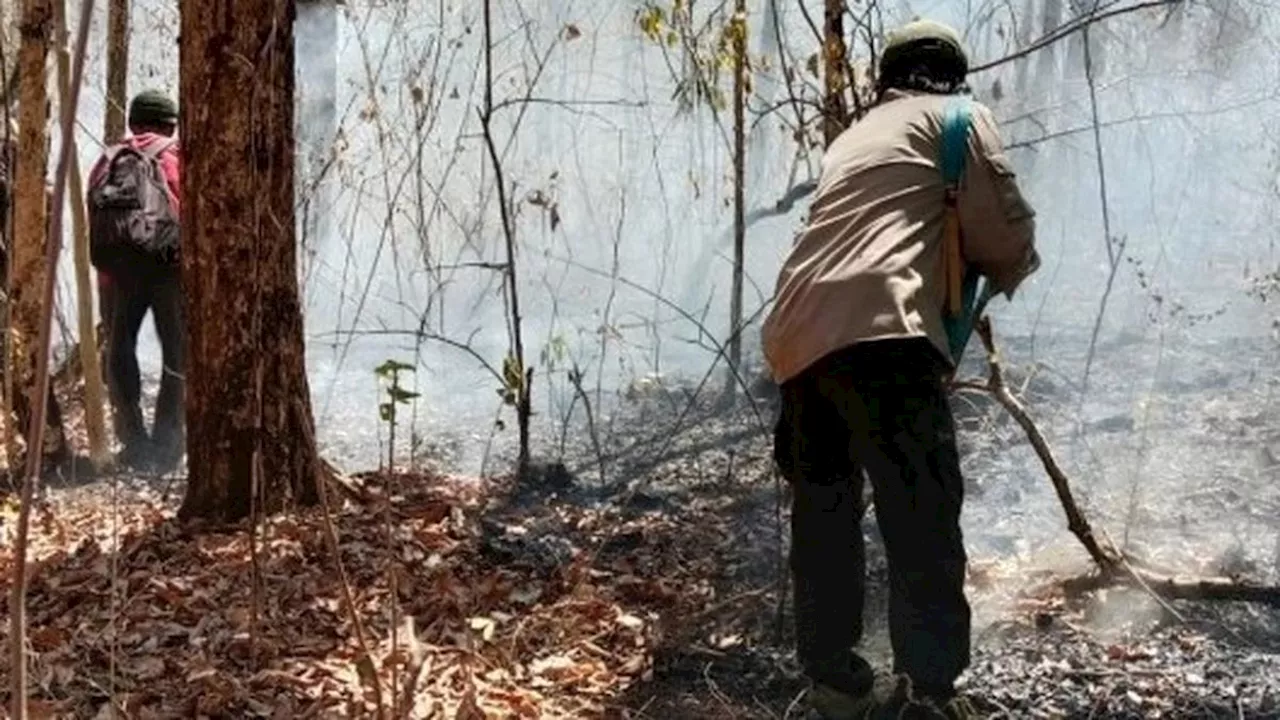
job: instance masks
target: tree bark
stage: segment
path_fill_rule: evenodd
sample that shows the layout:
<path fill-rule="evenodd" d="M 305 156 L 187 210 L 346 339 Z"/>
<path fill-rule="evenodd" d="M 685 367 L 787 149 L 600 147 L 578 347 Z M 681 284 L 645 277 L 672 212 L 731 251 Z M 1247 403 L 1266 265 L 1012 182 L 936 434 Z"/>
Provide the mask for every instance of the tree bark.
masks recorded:
<path fill-rule="evenodd" d="M 108 8 L 106 97 L 104 121 L 104 141 L 109 144 L 117 142 L 125 135 L 127 92 L 127 73 L 129 50 L 129 0 L 110 0 Z"/>
<path fill-rule="evenodd" d="M 3 74 L 0 74 L 0 82 L 5 110 L 12 110 L 16 102 L 17 65 L 16 61 L 19 44 L 19 29 L 21 14 L 21 3 L 16 0 L 0 0 L 0 50 L 3 54 L 4 63 Z"/>
<path fill-rule="evenodd" d="M 301 504 L 317 503 L 318 460 L 304 359 L 303 329 L 298 286 L 294 212 L 294 2 L 287 0 L 185 0 L 181 5 L 180 63 L 184 175 L 182 267 L 187 316 L 187 405 L 189 483 L 179 517 L 231 521 L 249 516 L 252 510 L 275 513 L 291 500 Z"/>
<path fill-rule="evenodd" d="M 107 34 L 107 67 L 104 124 L 104 141 L 108 144 L 114 144 L 123 138 L 126 131 L 127 75 L 129 48 L 129 0 L 109 0 Z M 102 339 L 100 352 L 101 366 L 106 368 L 109 340 L 105 332 L 109 325 L 113 293 L 112 286 L 98 286 L 99 335 Z"/>
<path fill-rule="evenodd" d="M 97 336 L 94 323 L 92 279 L 90 269 L 87 222 L 83 185 L 74 134 L 67 140 L 70 157 L 66 200 L 71 209 L 75 278 L 77 293 L 77 317 L 80 340 L 77 346 L 84 377 L 84 402 L 86 427 L 91 461 L 95 469 L 101 470 L 109 463 L 104 412 L 103 376 L 99 363 Z M 64 107 L 71 103 L 71 59 L 65 7 L 60 0 L 55 0 L 54 7 L 58 37 L 57 62 L 59 85 L 60 105 Z"/>
<path fill-rule="evenodd" d="M 733 397 L 741 361 L 745 238 L 745 119 L 747 56 L 747 33 L 745 0 L 736 0 L 731 30 L 733 41 L 734 69 L 734 157 L 734 260 L 732 274 L 730 312 L 729 364 L 725 396 Z"/>
<path fill-rule="evenodd" d="M 57 262 L 61 248 L 62 215 L 55 212 L 49 225 L 44 250 L 45 273 L 40 291 L 40 309 L 36 339 L 35 386 L 31 393 L 33 411 L 29 424 L 29 444 L 20 495 L 20 507 L 14 535 L 14 560 L 10 580 L 10 681 L 11 717 L 15 720 L 27 720 L 26 613 L 27 572 L 26 555 L 35 487 L 42 467 L 42 448 L 47 413 L 57 405 L 37 401 L 52 395 L 49 371 Z M 60 208 L 66 193 L 66 182 L 74 148 L 73 138 L 79 87 L 83 76 L 84 59 L 92 13 L 93 0 L 82 0 L 74 63 L 69 86 L 73 89 L 61 110 L 60 126 L 61 146 L 49 206 Z M 41 66 L 38 78 L 43 84 L 45 70 Z"/>
<path fill-rule="evenodd" d="M 7 467 L 12 471 L 20 457 L 19 429 L 15 428 L 15 388 L 13 368 L 14 348 L 13 335 L 10 331 L 12 306 L 8 291 L 12 284 L 12 273 L 13 223 L 16 174 L 16 162 L 18 154 L 18 138 L 16 130 L 16 118 L 10 115 L 10 108 L 6 106 L 2 156 L 3 189 L 0 206 L 3 210 L 3 246 L 0 257 L 3 261 L 4 298 L 0 310 L 0 346 L 3 350 L 3 386 L 0 390 L 0 410 L 4 426 L 4 449 Z"/>
<path fill-rule="evenodd" d="M 48 199 L 46 182 L 48 141 L 47 128 L 49 109 L 46 82 L 46 63 L 52 35 L 54 17 L 51 0 L 25 0 L 21 28 L 22 42 L 19 57 L 19 133 L 13 203 L 13 242 L 10 251 L 10 311 L 9 344 L 10 356 L 7 368 L 13 384 L 13 403 L 19 432 L 28 429 L 37 401 L 34 396 L 38 353 L 37 341 L 42 314 L 46 271 L 45 246 L 48 235 Z M 50 432 L 45 433 L 44 449 L 26 448 L 26 452 L 41 451 L 51 454 L 54 464 L 65 460 L 66 448 L 59 411 L 50 391 L 45 397 L 49 405 L 47 419 Z M 10 468 L 17 468 L 26 463 L 10 456 Z"/>
<path fill-rule="evenodd" d="M 847 49 L 844 39 L 843 19 L 844 7 L 844 0 L 825 0 L 824 9 L 824 39 L 823 56 L 824 78 L 823 133 L 825 146 L 829 147 L 846 127 L 848 114 L 846 103 L 843 94 L 849 82 L 845 75 Z"/>

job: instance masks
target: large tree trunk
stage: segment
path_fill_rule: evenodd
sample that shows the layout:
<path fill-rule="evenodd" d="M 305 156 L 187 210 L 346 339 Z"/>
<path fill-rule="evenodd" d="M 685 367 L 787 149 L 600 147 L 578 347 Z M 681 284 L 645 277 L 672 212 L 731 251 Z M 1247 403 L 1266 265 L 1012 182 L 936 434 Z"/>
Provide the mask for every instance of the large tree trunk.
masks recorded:
<path fill-rule="evenodd" d="M 291 499 L 305 505 L 317 501 L 318 460 L 304 359 L 303 329 L 298 289 L 294 212 L 294 2 L 287 0 L 185 0 L 181 5 L 180 65 L 184 174 L 182 271 L 186 297 L 187 357 L 188 490 L 179 516 L 229 521 L 247 517 L 251 511 L 274 512 Z"/>
<path fill-rule="evenodd" d="M 45 244 L 47 236 L 48 200 L 46 183 L 48 102 L 46 82 L 46 63 L 52 35 L 54 17 L 51 0 L 25 0 L 21 28 L 22 41 L 19 59 L 19 133 L 13 203 L 13 245 L 10 256 L 10 357 L 7 367 L 13 386 L 13 408 L 17 417 L 17 428 L 24 432 L 30 425 L 36 402 L 32 394 L 36 389 L 37 341 L 43 309 L 43 291 L 45 284 Z M 59 410 L 50 391 L 45 399 L 49 404 L 44 449 L 55 465 L 66 459 L 66 447 Z M 23 465 L 10 457 L 10 469 Z"/>

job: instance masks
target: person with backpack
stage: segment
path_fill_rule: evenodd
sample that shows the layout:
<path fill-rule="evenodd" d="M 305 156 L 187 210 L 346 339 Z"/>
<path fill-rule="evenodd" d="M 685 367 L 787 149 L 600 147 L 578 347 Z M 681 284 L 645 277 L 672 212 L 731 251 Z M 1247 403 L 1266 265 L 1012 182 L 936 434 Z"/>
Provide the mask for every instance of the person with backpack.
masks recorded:
<path fill-rule="evenodd" d="M 185 332 L 179 261 L 180 153 L 177 137 L 178 113 L 176 103 L 161 91 L 149 90 L 134 96 L 128 109 L 129 136 L 108 148 L 90 172 L 86 199 L 90 223 L 90 251 L 107 320 L 107 374 L 116 434 L 123 447 L 118 461 L 129 468 L 168 471 L 178 464 L 184 451 L 184 354 Z M 138 335 L 147 311 L 151 311 L 162 351 L 162 371 L 152 434 L 148 434 L 141 410 L 141 376 L 136 352 Z"/>
<path fill-rule="evenodd" d="M 889 34 L 879 61 L 876 103 L 827 148 L 809 220 L 779 272 L 774 304 L 763 326 L 764 352 L 783 402 L 774 440 L 774 456 L 792 491 L 790 567 L 793 573 L 797 654 L 810 683 L 811 714 L 821 718 L 975 718 L 969 701 L 956 693 L 955 681 L 970 661 L 970 611 L 964 592 L 966 557 L 960 526 L 963 484 L 946 386 L 979 308 L 976 280 L 1007 299 L 1039 265 L 1033 211 L 1021 193 L 990 110 L 967 97 L 968 60 L 958 33 L 942 24 L 918 19 Z M 889 626 L 895 681 L 892 693 L 877 699 L 871 665 L 853 650 L 861 639 L 865 582 L 863 474 L 869 479 L 888 564 Z"/>

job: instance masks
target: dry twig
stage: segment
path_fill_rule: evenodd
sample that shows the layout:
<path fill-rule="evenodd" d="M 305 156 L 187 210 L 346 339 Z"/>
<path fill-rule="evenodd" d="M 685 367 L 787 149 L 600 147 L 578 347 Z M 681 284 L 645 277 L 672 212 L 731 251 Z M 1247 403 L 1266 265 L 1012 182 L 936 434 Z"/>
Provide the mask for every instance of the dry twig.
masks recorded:
<path fill-rule="evenodd" d="M 976 330 L 987 352 L 988 381 L 965 381 L 956 383 L 957 387 L 985 390 L 1010 414 L 1023 430 L 1049 476 L 1067 517 L 1069 529 L 1084 547 L 1096 565 L 1098 572 L 1088 576 L 1067 581 L 1064 585 L 1069 591 L 1088 591 L 1115 584 L 1134 585 L 1150 593 L 1163 603 L 1169 600 L 1220 600 L 1255 602 L 1280 607 L 1280 587 L 1264 585 L 1228 578 L 1183 578 L 1149 571 L 1115 549 L 1111 543 L 1100 541 L 1074 499 L 1067 476 L 1056 460 L 1047 440 L 1027 411 L 1007 388 L 989 317 L 983 316 L 978 322 Z"/>

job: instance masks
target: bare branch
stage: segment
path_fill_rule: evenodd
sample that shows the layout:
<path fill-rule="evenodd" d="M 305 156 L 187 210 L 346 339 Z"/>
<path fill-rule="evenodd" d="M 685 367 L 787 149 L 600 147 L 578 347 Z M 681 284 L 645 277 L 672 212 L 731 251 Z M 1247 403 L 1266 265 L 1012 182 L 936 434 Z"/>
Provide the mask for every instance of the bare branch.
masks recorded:
<path fill-rule="evenodd" d="M 648 107 L 648 102 L 618 99 L 612 100 L 564 100 L 552 98 L 536 97 L 513 97 L 496 103 L 491 110 L 491 114 L 512 106 L 541 104 L 548 105 L 575 112 L 582 107 L 609 107 L 634 109 Z"/>
<path fill-rule="evenodd" d="M 484 106 L 479 112 L 485 143 L 493 168 L 506 251 L 505 276 L 507 283 L 511 342 L 515 371 L 518 375 L 515 400 L 519 433 L 518 474 L 523 475 L 529 460 L 529 433 L 531 369 L 526 370 L 525 365 L 518 286 L 517 281 L 515 232 L 506 190 L 502 164 L 493 135 L 491 125 L 494 109 L 492 63 L 492 0 L 485 0 L 483 8 L 484 24 L 484 61 L 485 73 Z M 512 381 L 503 373 L 505 387 L 511 387 Z M 540 74 L 546 62 L 545 56 L 536 71 Z"/>
<path fill-rule="evenodd" d="M 1095 11 L 1067 22 L 1033 42 L 1026 47 L 1001 58 L 971 67 L 969 73 L 973 74 L 986 71 L 1028 56 L 1038 51 L 1054 44 L 1092 25 L 1112 18 L 1153 8 L 1171 6 L 1181 4 L 1185 0 L 1149 0 L 1119 7 L 1115 7 L 1119 0 L 1098 7 Z"/>
<path fill-rule="evenodd" d="M 1150 594 L 1168 608 L 1167 601 L 1175 599 L 1226 600 L 1256 602 L 1280 607 L 1280 587 L 1261 585 L 1224 578 L 1177 578 L 1136 567 L 1134 561 L 1118 551 L 1110 541 L 1100 541 L 1074 499 L 1067 476 L 1058 464 L 1046 439 L 1026 410 L 1007 387 L 989 318 L 983 315 L 975 328 L 988 354 L 988 378 L 986 382 L 969 380 L 952 383 L 952 389 L 985 390 L 1010 414 L 1023 430 L 1049 476 L 1067 517 L 1069 529 L 1082 544 L 1099 571 L 1083 578 L 1066 581 L 1065 586 L 1070 591 L 1087 591 L 1118 583 L 1134 585 Z"/>

